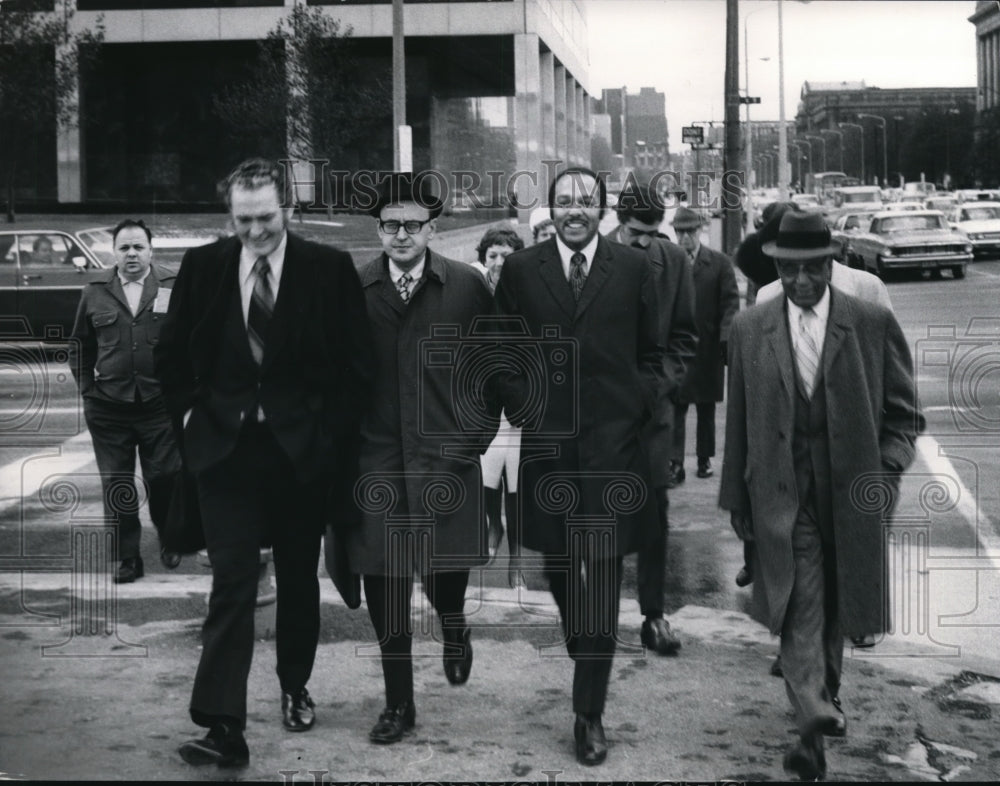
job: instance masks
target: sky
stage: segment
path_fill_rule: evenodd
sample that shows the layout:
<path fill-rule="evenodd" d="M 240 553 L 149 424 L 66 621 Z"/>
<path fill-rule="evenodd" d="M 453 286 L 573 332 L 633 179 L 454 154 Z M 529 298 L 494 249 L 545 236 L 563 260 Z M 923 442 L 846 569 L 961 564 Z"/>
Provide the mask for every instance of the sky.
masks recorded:
<path fill-rule="evenodd" d="M 976 28 L 967 21 L 977 5 L 974 0 L 816 0 L 806 3 L 795 0 L 782 0 L 786 119 L 794 119 L 803 82 L 862 81 L 870 87 L 976 86 Z M 591 86 L 599 98 L 601 89 L 626 86 L 631 94 L 648 85 L 665 93 L 671 151 L 687 149 L 681 143 L 681 127 L 702 121 L 722 121 L 725 60 L 725 0 L 583 0 L 588 21 Z M 751 105 L 751 120 L 779 119 L 778 0 L 740 0 L 739 49 L 740 92 L 745 90 L 744 25 L 748 36 L 750 95 L 761 97 L 761 105 Z"/>

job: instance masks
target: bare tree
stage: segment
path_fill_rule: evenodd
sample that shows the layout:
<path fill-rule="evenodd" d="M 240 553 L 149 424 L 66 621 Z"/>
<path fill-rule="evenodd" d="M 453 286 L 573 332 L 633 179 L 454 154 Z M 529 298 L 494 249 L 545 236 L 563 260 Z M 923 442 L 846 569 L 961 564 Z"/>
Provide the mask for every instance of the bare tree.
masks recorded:
<path fill-rule="evenodd" d="M 65 129 L 78 125 L 80 68 L 98 56 L 99 46 L 104 40 L 103 17 L 99 17 L 95 30 L 71 31 L 73 11 L 69 0 L 0 0 L 0 141 L 0 170 L 6 190 L 7 222 L 15 221 L 15 184 L 19 169 L 25 159 L 25 151 L 36 137 L 57 125 Z"/>

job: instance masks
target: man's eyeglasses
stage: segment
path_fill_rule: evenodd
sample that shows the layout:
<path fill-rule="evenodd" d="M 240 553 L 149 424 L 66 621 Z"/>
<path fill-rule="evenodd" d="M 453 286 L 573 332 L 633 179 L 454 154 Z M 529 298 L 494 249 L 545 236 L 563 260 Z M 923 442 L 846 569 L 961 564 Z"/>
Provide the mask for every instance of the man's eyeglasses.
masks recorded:
<path fill-rule="evenodd" d="M 774 260 L 779 274 L 782 278 L 789 278 L 797 276 L 800 270 L 811 276 L 816 276 L 822 274 L 825 270 L 827 259 L 824 258 L 811 260 L 803 263 L 790 260 Z"/>
<path fill-rule="evenodd" d="M 396 220 L 379 220 L 379 226 L 381 231 L 387 234 L 393 235 L 397 234 L 401 226 L 407 234 L 412 235 L 419 233 L 425 225 L 434 219 L 428 219 L 423 221 L 415 220 L 400 221 Z"/>

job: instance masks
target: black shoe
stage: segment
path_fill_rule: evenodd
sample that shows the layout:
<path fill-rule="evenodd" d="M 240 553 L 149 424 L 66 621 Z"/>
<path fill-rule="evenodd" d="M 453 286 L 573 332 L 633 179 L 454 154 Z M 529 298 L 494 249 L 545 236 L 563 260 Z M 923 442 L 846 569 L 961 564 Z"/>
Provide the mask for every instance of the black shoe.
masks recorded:
<path fill-rule="evenodd" d="M 753 583 L 754 579 L 751 570 L 748 565 L 744 565 L 740 570 L 735 578 L 735 582 L 738 587 L 745 587 Z"/>
<path fill-rule="evenodd" d="M 801 781 L 812 781 L 826 776 L 826 765 L 822 742 L 822 737 L 818 737 L 816 742 L 810 742 L 807 738 L 803 738 L 785 754 L 783 762 L 784 770 L 796 774 Z"/>
<path fill-rule="evenodd" d="M 127 583 L 131 583 L 144 576 L 144 568 L 142 558 L 137 556 L 135 557 L 123 559 L 117 569 L 113 578 L 114 583 L 118 584 Z"/>
<path fill-rule="evenodd" d="M 180 553 L 174 552 L 161 547 L 160 552 L 160 561 L 165 568 L 172 570 L 177 568 L 181 564 L 182 556 Z"/>
<path fill-rule="evenodd" d="M 457 634 L 451 629 L 444 630 L 444 647 L 443 662 L 445 675 L 450 683 L 454 685 L 464 684 L 469 679 L 473 660 L 473 649 L 471 643 L 471 629 L 466 626 Z"/>
<path fill-rule="evenodd" d="M 852 644 L 856 648 L 860 648 L 865 649 L 874 647 L 876 642 L 874 635 L 870 633 L 851 637 Z"/>
<path fill-rule="evenodd" d="M 585 715 L 577 713 L 574 730 L 576 758 L 579 763 L 586 766 L 593 766 L 601 764 L 605 760 L 607 753 L 607 743 L 600 716 L 589 720 Z"/>
<path fill-rule="evenodd" d="M 668 472 L 667 487 L 669 489 L 675 488 L 680 484 L 684 482 L 686 475 L 683 465 L 675 461 L 671 461 L 670 467 Z"/>
<path fill-rule="evenodd" d="M 283 725 L 287 730 L 295 732 L 309 731 L 315 723 L 314 703 L 306 689 L 302 687 L 299 691 L 291 692 L 282 692 L 282 699 Z"/>
<path fill-rule="evenodd" d="M 663 618 L 647 619 L 642 623 L 641 634 L 641 640 L 643 645 L 661 655 L 675 655 L 681 646 L 681 642 L 672 631 L 668 623 Z"/>
<path fill-rule="evenodd" d="M 223 723 L 212 727 L 205 738 L 185 742 L 179 748 L 179 753 L 186 763 L 197 766 L 212 764 L 222 767 L 243 767 L 249 763 L 249 753 L 247 744 L 241 732 L 230 728 Z"/>
<path fill-rule="evenodd" d="M 393 707 L 386 707 L 381 713 L 377 722 L 369 734 L 370 741 L 377 744 L 390 744 L 399 741 L 407 730 L 411 729 L 415 724 L 415 708 L 412 701 L 405 701 Z"/>
<path fill-rule="evenodd" d="M 710 459 L 698 459 L 698 468 L 696 474 L 698 478 L 709 478 L 714 474 L 711 465 Z"/>
<path fill-rule="evenodd" d="M 772 663 L 770 667 L 770 672 L 771 676 L 782 678 L 783 676 L 783 671 L 781 661 L 781 657 L 779 653 Z"/>

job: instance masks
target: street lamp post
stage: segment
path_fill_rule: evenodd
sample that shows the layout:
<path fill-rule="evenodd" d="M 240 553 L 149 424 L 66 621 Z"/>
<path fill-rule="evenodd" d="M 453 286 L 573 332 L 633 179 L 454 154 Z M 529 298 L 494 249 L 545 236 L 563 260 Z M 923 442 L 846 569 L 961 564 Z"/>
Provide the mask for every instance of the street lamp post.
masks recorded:
<path fill-rule="evenodd" d="M 864 128 L 858 124 L 847 122 L 838 122 L 838 127 L 850 127 L 858 129 L 860 141 L 860 179 L 862 183 L 865 183 L 865 168 L 864 145 Z"/>
<path fill-rule="evenodd" d="M 869 118 L 877 121 L 880 125 L 882 133 L 882 148 L 883 178 L 882 177 L 883 188 L 887 183 L 887 171 L 886 122 L 884 117 L 878 115 L 863 113 L 857 115 L 858 119 Z"/>
<path fill-rule="evenodd" d="M 821 134 L 827 133 L 836 134 L 838 138 L 839 169 L 842 173 L 844 171 L 843 154 L 843 134 L 841 131 L 833 129 L 823 129 L 818 132 Z"/>
<path fill-rule="evenodd" d="M 817 141 L 822 144 L 821 153 L 821 171 L 827 171 L 827 164 L 825 143 L 825 139 L 819 136 L 811 135 L 807 135 L 806 138 Z"/>

